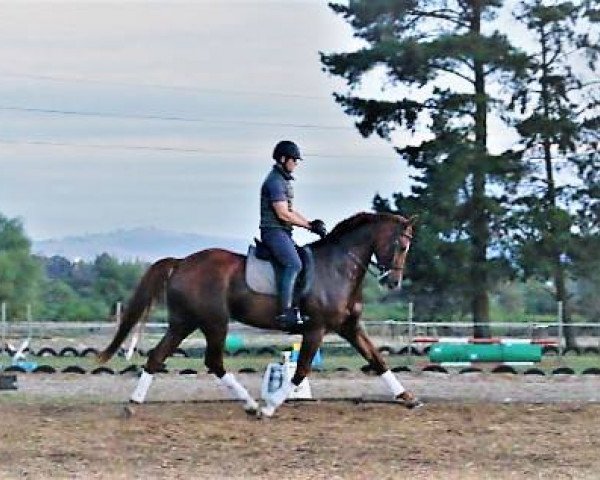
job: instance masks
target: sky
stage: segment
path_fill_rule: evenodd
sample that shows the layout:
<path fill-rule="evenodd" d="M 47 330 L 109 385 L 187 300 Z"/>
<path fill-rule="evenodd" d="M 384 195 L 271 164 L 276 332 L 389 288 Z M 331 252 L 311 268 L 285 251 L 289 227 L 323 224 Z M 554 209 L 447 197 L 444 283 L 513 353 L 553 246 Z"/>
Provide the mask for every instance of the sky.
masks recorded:
<path fill-rule="evenodd" d="M 321 1 L 226 1 L 212 2 L 3 2 L 0 26 L 0 213 L 23 220 L 27 235 L 36 240 L 146 226 L 170 230 L 250 239 L 258 233 L 260 184 L 272 166 L 271 149 L 281 138 L 298 142 L 306 159 L 297 170 L 295 207 L 308 218 L 323 218 L 329 227 L 358 211 L 369 210 L 374 193 L 385 195 L 408 188 L 408 172 L 389 143 L 377 138 L 364 140 L 331 95 L 343 85 L 320 70 L 319 52 L 344 51 L 358 46 L 348 26 Z M 312 238 L 308 232 L 299 234 L 299 240 Z"/>
<path fill-rule="evenodd" d="M 27 235 L 36 240 L 141 227 L 250 239 L 258 234 L 260 185 L 272 166 L 271 153 L 276 142 L 285 138 L 298 143 L 306 159 L 296 171 L 295 208 L 310 219 L 322 218 L 329 227 L 359 211 L 369 210 L 373 196 L 409 190 L 410 172 L 389 143 L 376 137 L 362 139 L 353 121 L 332 98 L 332 91 L 347 91 L 340 80 L 323 73 L 318 52 L 352 51 L 361 45 L 347 24 L 320 0 L 241 1 L 221 0 L 186 2 L 57 2 L 3 1 L 0 19 L 0 213 L 23 220 Z M 418 141 L 402 132 L 394 138 L 398 144 Z M 313 240 L 311 233 L 298 231 L 297 242 Z M 377 90 L 378 83 L 367 80 L 363 89 Z"/>

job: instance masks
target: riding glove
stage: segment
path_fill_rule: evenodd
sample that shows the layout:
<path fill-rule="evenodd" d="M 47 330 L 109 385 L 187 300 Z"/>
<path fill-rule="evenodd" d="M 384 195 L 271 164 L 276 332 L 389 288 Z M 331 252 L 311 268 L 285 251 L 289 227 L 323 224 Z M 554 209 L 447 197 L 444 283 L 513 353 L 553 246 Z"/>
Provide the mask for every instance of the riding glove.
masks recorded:
<path fill-rule="evenodd" d="M 326 236 L 327 234 L 327 230 L 325 224 L 322 220 L 318 219 L 316 219 L 310 222 L 310 231 L 318 235 L 322 238 Z"/>

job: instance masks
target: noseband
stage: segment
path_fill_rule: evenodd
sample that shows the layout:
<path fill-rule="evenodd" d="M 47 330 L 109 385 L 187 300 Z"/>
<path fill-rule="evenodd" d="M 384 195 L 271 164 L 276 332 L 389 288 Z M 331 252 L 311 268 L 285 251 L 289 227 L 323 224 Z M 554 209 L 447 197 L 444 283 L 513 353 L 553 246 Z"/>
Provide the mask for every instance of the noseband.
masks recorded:
<path fill-rule="evenodd" d="M 370 259 L 368 264 L 364 265 L 360 259 L 351 251 L 347 253 L 351 259 L 367 273 L 368 273 L 375 277 L 379 282 L 386 278 L 391 272 L 396 271 L 402 272 L 404 270 L 404 266 L 400 267 L 396 267 L 392 265 L 387 265 L 387 266 L 378 261 L 376 262 Z M 406 238 L 410 241 L 413 239 L 412 235 L 405 232 L 406 231 L 399 232 L 400 227 L 395 230 L 393 238 L 395 238 L 391 248 L 390 264 L 391 264 L 402 247 L 400 240 L 400 238 Z M 371 266 L 376 268 L 379 272 L 378 273 L 371 270 Z"/>

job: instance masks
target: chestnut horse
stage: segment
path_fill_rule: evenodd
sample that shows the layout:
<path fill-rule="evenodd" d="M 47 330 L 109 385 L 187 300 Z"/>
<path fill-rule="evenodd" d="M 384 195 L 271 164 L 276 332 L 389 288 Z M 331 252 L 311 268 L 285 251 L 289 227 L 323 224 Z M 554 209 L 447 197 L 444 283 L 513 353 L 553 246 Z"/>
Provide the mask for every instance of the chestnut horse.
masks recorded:
<path fill-rule="evenodd" d="M 388 368 L 384 359 L 359 323 L 362 307 L 362 283 L 371 263 L 380 269 L 379 282 L 394 290 L 400 285 L 413 231 L 413 221 L 393 214 L 359 213 L 339 223 L 326 237 L 310 244 L 314 258 L 314 278 L 312 286 L 299 302 L 300 311 L 311 317 L 303 332 L 296 372 L 291 381 L 280 388 L 261 410 L 247 390 L 224 367 L 223 358 L 229 318 L 263 329 L 276 329 L 277 300 L 275 296 L 253 293 L 245 283 L 246 256 L 221 249 L 209 249 L 198 252 L 183 259 L 167 258 L 158 261 L 148 269 L 124 311 L 123 317 L 113 340 L 99 356 L 101 362 L 107 361 L 117 350 L 137 322 L 147 315 L 153 301 L 166 289 L 169 325 L 164 337 L 150 353 L 131 402 L 142 403 L 155 373 L 185 338 L 197 329 L 202 331 L 206 340 L 205 366 L 227 387 L 234 398 L 245 401 L 245 411 L 271 416 L 276 409 L 310 372 L 312 360 L 327 332 L 335 332 L 348 341 L 368 362 L 398 402 L 410 408 L 422 405 L 417 399 L 404 388 Z M 370 260 L 374 254 L 377 262 Z"/>

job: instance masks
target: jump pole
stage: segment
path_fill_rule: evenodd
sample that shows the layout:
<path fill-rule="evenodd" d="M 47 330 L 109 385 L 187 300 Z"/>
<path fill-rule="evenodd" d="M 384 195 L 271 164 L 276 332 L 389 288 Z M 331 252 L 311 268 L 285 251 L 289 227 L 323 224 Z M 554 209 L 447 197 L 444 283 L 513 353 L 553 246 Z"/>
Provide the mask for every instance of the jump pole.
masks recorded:
<path fill-rule="evenodd" d="M 32 313 L 31 304 L 27 304 L 26 309 L 26 319 L 28 326 L 28 335 L 26 339 L 22 343 L 17 350 L 13 357 L 13 361 L 17 361 L 21 359 L 25 360 L 25 351 L 29 345 L 31 341 L 32 337 Z"/>
<path fill-rule="evenodd" d="M 409 302 L 408 307 L 408 343 L 409 365 L 413 363 L 412 353 L 413 333 L 413 326 L 414 306 L 413 302 Z"/>
<path fill-rule="evenodd" d="M 136 346 L 140 338 L 143 327 L 143 320 L 137 326 L 133 334 L 129 345 L 125 353 L 125 359 L 129 361 L 132 357 Z M 122 310 L 122 301 L 117 301 L 115 309 L 115 315 L 117 327 L 121 324 Z"/>
<path fill-rule="evenodd" d="M 141 320 L 138 324 L 132 336 L 130 344 L 127 351 L 125 355 L 125 360 L 130 360 L 132 357 L 136 347 L 142 335 L 145 322 Z"/>

